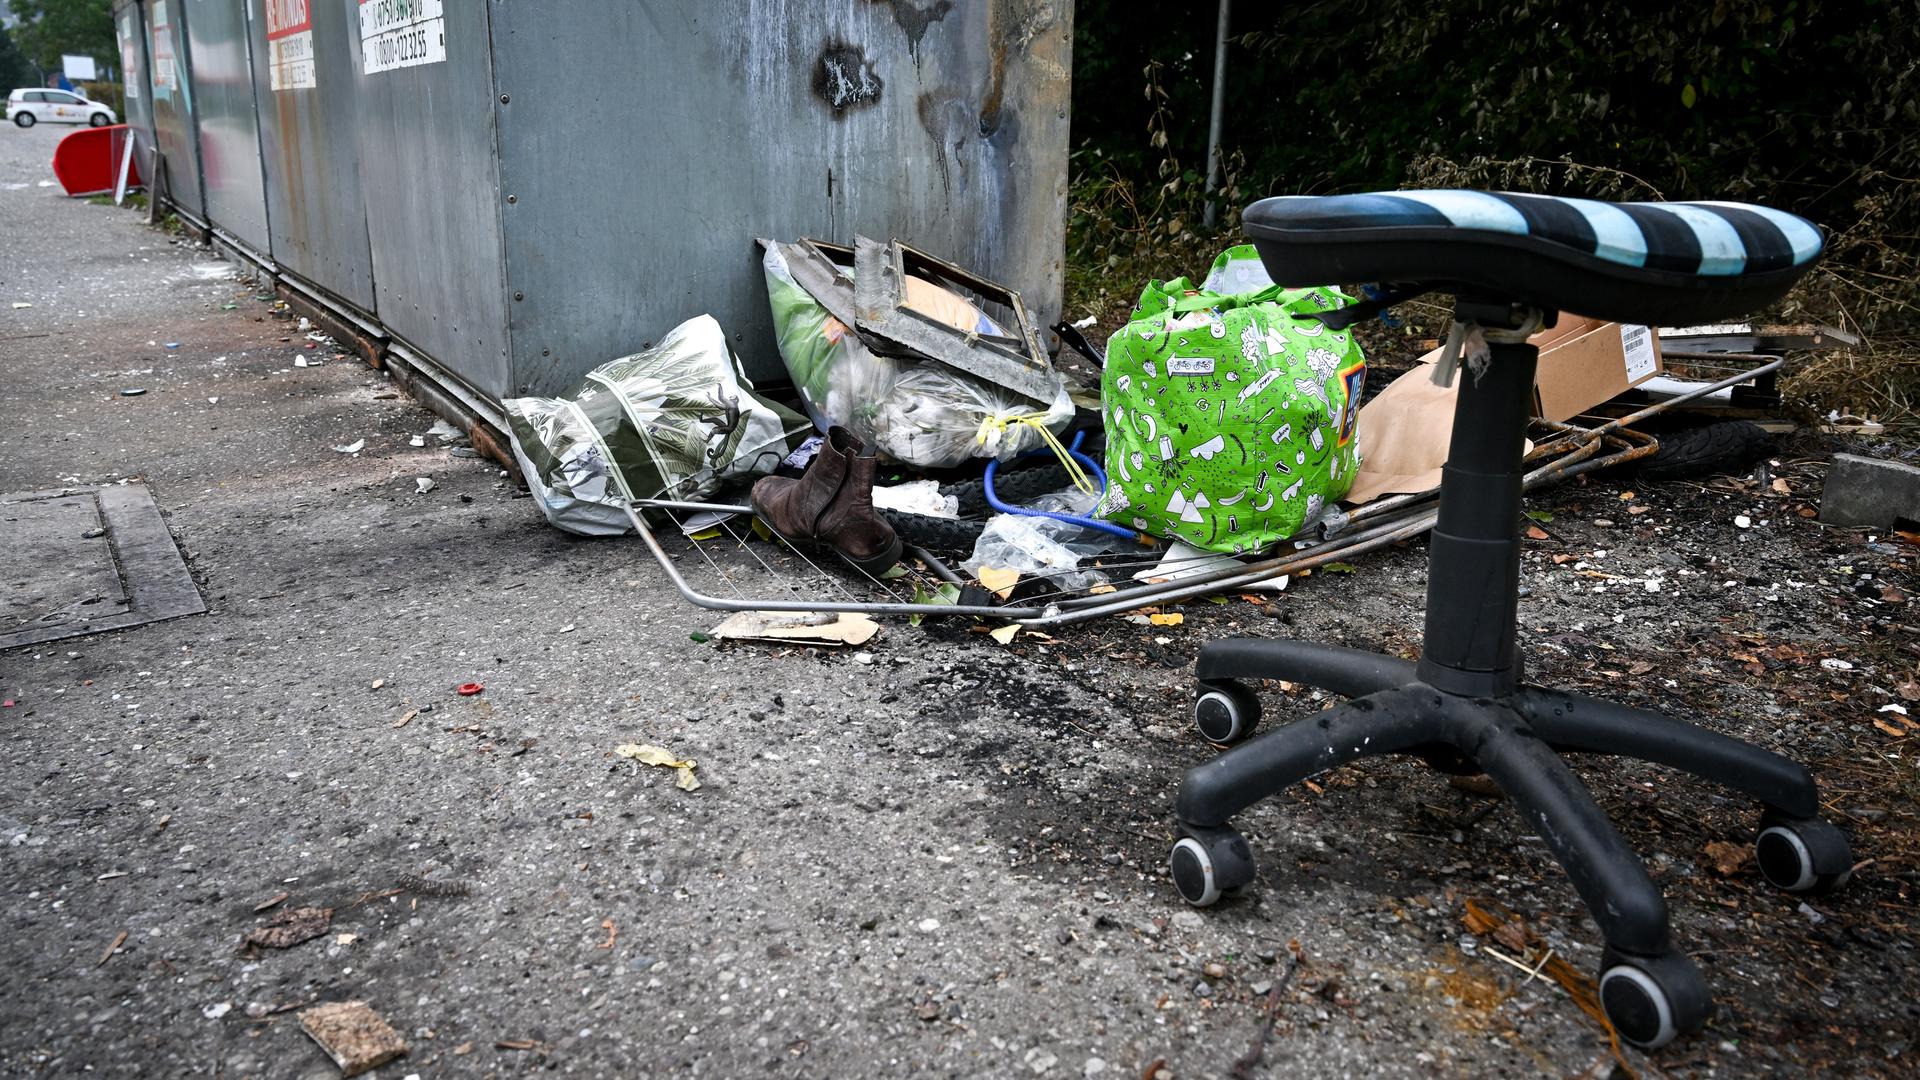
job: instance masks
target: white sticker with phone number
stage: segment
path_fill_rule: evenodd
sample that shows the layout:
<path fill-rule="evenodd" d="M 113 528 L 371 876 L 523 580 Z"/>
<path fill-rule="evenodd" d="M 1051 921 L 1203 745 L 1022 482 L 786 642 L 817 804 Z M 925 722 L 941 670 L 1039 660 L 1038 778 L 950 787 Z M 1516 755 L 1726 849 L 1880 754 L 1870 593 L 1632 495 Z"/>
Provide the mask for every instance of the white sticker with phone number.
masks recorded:
<path fill-rule="evenodd" d="M 364 72 L 369 75 L 401 68 L 443 62 L 447 59 L 445 37 L 444 0 L 360 0 L 359 10 Z"/>

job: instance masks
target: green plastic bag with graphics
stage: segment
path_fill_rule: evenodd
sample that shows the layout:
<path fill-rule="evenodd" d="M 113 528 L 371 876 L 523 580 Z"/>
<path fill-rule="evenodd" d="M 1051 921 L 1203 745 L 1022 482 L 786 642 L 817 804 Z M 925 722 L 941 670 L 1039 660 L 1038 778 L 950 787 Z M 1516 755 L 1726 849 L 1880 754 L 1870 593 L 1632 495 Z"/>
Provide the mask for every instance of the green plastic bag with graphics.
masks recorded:
<path fill-rule="evenodd" d="M 1207 280 L 1257 287 L 1233 294 L 1194 287 L 1184 278 L 1148 284 L 1129 322 L 1108 340 L 1102 395 L 1109 486 L 1097 510 L 1103 517 L 1161 538 L 1181 540 L 1201 549 L 1230 553 L 1256 552 L 1297 534 L 1349 490 L 1360 464 L 1356 421 L 1367 366 L 1350 332 L 1332 330 L 1306 313 L 1342 307 L 1350 299 L 1330 288 L 1285 289 L 1269 284 L 1250 245 L 1223 252 Z"/>

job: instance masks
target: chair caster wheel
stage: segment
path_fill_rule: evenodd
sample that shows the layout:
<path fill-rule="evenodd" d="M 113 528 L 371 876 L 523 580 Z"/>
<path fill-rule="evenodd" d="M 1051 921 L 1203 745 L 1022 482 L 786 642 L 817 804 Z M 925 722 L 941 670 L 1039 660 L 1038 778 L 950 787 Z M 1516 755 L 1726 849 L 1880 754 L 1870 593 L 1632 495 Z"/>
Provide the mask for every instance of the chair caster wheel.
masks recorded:
<path fill-rule="evenodd" d="M 1603 967 L 1599 982 L 1599 998 L 1608 1019 L 1621 1038 L 1647 1051 L 1661 1047 L 1681 1036 L 1700 1030 L 1711 1012 L 1711 999 L 1699 970 L 1685 954 L 1675 952 L 1653 957 L 1632 956 L 1607 948 L 1603 956 Z"/>
<path fill-rule="evenodd" d="M 1229 825 L 1216 828 L 1185 828 L 1187 834 L 1175 843 L 1169 857 L 1171 875 L 1176 889 L 1187 903 L 1197 907 L 1211 906 L 1225 894 L 1251 883 L 1256 873 L 1251 851 L 1243 836 Z"/>
<path fill-rule="evenodd" d="M 1844 834 L 1835 826 L 1818 818 L 1796 819 L 1768 812 L 1762 819 L 1760 832 L 1755 842 L 1756 861 L 1764 877 L 1773 885 L 1785 891 L 1800 893 L 1824 893 L 1844 885 L 1851 875 L 1852 855 Z"/>
<path fill-rule="evenodd" d="M 1241 741 L 1253 732 L 1260 720 L 1261 708 L 1257 695 L 1243 684 L 1235 681 L 1210 681 L 1200 683 L 1200 691 L 1194 706 L 1194 723 L 1202 737 L 1216 746 L 1225 747 Z"/>

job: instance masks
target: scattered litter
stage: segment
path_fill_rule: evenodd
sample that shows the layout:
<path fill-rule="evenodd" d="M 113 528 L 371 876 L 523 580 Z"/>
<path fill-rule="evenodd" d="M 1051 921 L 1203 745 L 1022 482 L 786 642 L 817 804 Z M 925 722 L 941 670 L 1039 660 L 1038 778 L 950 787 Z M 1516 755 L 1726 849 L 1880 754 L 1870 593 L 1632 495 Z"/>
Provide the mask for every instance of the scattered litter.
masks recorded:
<path fill-rule="evenodd" d="M 1909 715 L 1909 710 L 1904 706 L 1897 703 L 1888 703 L 1880 707 L 1878 712 L 1883 714 L 1887 713 L 1891 713 L 1903 716 Z"/>
<path fill-rule="evenodd" d="M 370 689 L 374 690 L 378 690 L 383 687 L 385 682 L 384 678 L 376 678 L 370 685 Z"/>
<path fill-rule="evenodd" d="M 201 1011 L 206 1018 L 212 1020 L 219 1020 L 233 1010 L 230 1002 L 220 1002 L 204 1007 Z"/>
<path fill-rule="evenodd" d="M 1742 514 L 1737 516 L 1733 519 L 1736 527 L 1742 529 L 1747 529 L 1751 527 L 1752 523 L 1752 518 L 1748 515 Z"/>
<path fill-rule="evenodd" d="M 14 310 L 33 308 L 33 304 L 30 302 L 12 302 L 11 306 Z"/>
<path fill-rule="evenodd" d="M 297 327 L 298 331 L 304 333 L 311 329 L 312 324 L 309 318 L 303 316 L 298 319 Z"/>
<path fill-rule="evenodd" d="M 210 405 L 218 403 L 220 397 L 214 396 L 210 396 L 207 400 Z"/>
<path fill-rule="evenodd" d="M 426 494 L 433 490 L 436 486 L 435 480 L 430 477 L 416 477 L 417 494 Z"/>
<path fill-rule="evenodd" d="M 462 430 L 443 419 L 437 419 L 426 434 L 437 437 L 444 443 L 452 443 L 466 438 L 466 434 Z"/>
<path fill-rule="evenodd" d="M 462 696 L 474 696 L 483 692 L 485 688 L 483 684 L 476 682 L 469 682 L 459 685 L 456 689 L 456 693 Z"/>
<path fill-rule="evenodd" d="M 1854 669 L 1854 664 L 1846 660 L 1830 658 L 1820 660 L 1820 665 L 1823 669 L 1835 671 L 1850 671 Z"/>
<path fill-rule="evenodd" d="M 394 728 L 400 728 L 405 726 L 411 722 L 419 713 L 419 709 L 411 709 L 406 712 L 390 726 Z"/>
<path fill-rule="evenodd" d="M 179 342 L 167 342 L 164 347 L 169 350 L 177 349 L 181 346 Z"/>
<path fill-rule="evenodd" d="M 981 566 L 976 574 L 980 584 L 1003 600 L 1008 599 L 1021 576 L 1020 571 L 1013 569 L 1004 569 L 988 566 Z"/>
<path fill-rule="evenodd" d="M 325 1003 L 305 1009 L 297 1014 L 302 1028 L 334 1061 L 345 1077 L 356 1076 L 407 1054 L 408 1046 L 392 1026 L 362 1001 Z"/>
<path fill-rule="evenodd" d="M 409 445 L 417 448 L 425 446 L 425 440 L 424 436 L 418 435 L 413 435 L 409 441 Z"/>
<path fill-rule="evenodd" d="M 366 440 L 363 438 L 349 444 L 343 445 L 338 445 L 331 447 L 334 451 L 345 454 L 356 454 L 360 452 L 365 448 Z"/>
<path fill-rule="evenodd" d="M 559 634 L 566 634 L 574 632 L 576 628 L 575 624 L 569 623 L 561 627 L 558 631 Z"/>
<path fill-rule="evenodd" d="M 309 366 L 309 360 L 304 356 L 297 356 L 294 360 L 294 367 L 303 368 Z"/>
<path fill-rule="evenodd" d="M 959 501 L 956 496 L 940 494 L 938 482 L 931 480 L 919 480 L 890 486 L 875 486 L 872 490 L 872 501 L 875 508 L 926 516 L 952 519 L 959 517 Z"/>
<path fill-rule="evenodd" d="M 1712 862 L 1715 873 L 1723 877 L 1731 877 L 1741 872 L 1753 860 L 1753 849 L 1751 845 L 1734 843 L 1725 841 L 1713 841 L 1705 845 L 1704 852 Z"/>
<path fill-rule="evenodd" d="M 149 391 L 145 388 L 125 388 L 120 391 L 121 396 L 133 397 L 143 395 Z"/>
<path fill-rule="evenodd" d="M 254 913 L 260 913 L 275 907 L 289 898 L 291 893 L 282 891 L 254 905 Z"/>
<path fill-rule="evenodd" d="M 1021 627 L 1016 623 L 1011 623 L 988 632 L 989 636 L 1002 645 L 1010 644 L 1020 631 Z"/>
<path fill-rule="evenodd" d="M 333 909 L 316 907 L 300 907 L 280 911 L 267 923 L 250 931 L 242 943 L 249 948 L 260 947 L 278 949 L 287 949 L 326 934 L 330 924 Z"/>
<path fill-rule="evenodd" d="M 1169 543 L 1165 554 L 1157 564 L 1133 575 L 1133 580 L 1157 583 L 1177 581 L 1184 578 L 1213 573 L 1243 565 L 1231 555 L 1205 551 L 1176 540 Z M 1287 588 L 1290 579 L 1286 574 L 1235 587 L 1241 591 L 1264 592 L 1280 592 Z"/>
<path fill-rule="evenodd" d="M 856 613 L 836 613 L 744 611 L 733 614 L 708 632 L 712 639 L 831 645 L 862 645 L 874 637 L 880 627 L 871 617 Z"/>
<path fill-rule="evenodd" d="M 1084 330 L 1097 324 L 1097 316 L 1089 315 L 1070 324 L 1073 328 Z"/>
<path fill-rule="evenodd" d="M 121 930 L 116 936 L 102 954 L 96 963 L 96 967 L 104 965 L 128 939 L 129 931 Z"/>
<path fill-rule="evenodd" d="M 622 744 L 614 751 L 618 756 L 630 758 L 647 765 L 672 768 L 678 772 L 676 784 L 681 790 L 690 792 L 698 789 L 701 785 L 695 774 L 695 759 L 680 759 L 663 747 L 649 744 Z"/>
<path fill-rule="evenodd" d="M 1184 620 L 1184 615 L 1180 613 L 1156 613 L 1149 616 L 1150 625 L 1163 626 L 1174 626 L 1181 625 Z"/>
<path fill-rule="evenodd" d="M 609 950 L 613 948 L 617 940 L 618 933 L 617 926 L 611 918 L 604 919 L 601 925 L 608 935 L 605 941 L 596 946 L 604 950 Z"/>

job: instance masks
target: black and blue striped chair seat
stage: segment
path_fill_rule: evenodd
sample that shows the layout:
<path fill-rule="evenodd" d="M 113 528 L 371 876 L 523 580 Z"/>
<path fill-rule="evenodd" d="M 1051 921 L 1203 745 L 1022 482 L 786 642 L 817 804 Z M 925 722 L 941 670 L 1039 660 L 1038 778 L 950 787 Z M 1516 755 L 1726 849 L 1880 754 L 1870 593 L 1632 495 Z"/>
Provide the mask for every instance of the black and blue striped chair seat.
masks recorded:
<path fill-rule="evenodd" d="M 1244 214 L 1244 225 L 1276 282 L 1285 285 L 1377 282 L 1416 283 L 1488 300 L 1507 300 L 1599 318 L 1633 322 L 1692 323 L 1747 315 L 1781 297 L 1817 260 L 1824 242 L 1818 227 L 1800 217 L 1770 208 L 1729 202 L 1617 203 L 1559 197 L 1456 190 L 1413 190 L 1354 195 L 1274 197 L 1255 202 Z"/>

